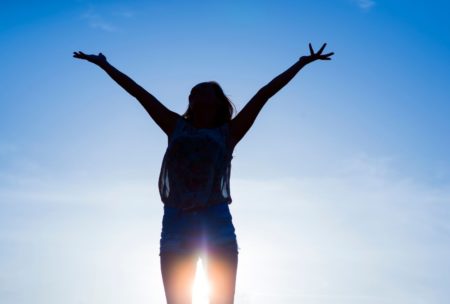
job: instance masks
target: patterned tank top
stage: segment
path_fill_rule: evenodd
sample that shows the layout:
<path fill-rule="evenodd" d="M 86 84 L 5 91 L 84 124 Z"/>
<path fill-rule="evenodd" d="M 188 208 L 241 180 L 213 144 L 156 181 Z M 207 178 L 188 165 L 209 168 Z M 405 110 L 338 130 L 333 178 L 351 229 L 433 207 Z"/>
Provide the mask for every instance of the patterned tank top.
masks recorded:
<path fill-rule="evenodd" d="M 168 146 L 164 155 L 160 172 L 158 184 L 161 200 L 165 205 L 187 209 L 201 207 L 225 202 L 229 204 L 233 201 L 230 194 L 230 180 L 231 164 L 233 149 L 228 145 L 229 130 L 227 122 L 216 128 L 196 128 L 187 120 L 180 116 L 172 133 L 168 138 Z"/>

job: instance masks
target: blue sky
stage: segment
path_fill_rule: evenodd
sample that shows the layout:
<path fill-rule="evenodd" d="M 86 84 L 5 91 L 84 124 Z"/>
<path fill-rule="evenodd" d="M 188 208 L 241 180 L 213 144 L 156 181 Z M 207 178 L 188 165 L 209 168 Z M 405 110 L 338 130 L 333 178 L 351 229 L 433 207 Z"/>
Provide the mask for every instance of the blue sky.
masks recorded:
<path fill-rule="evenodd" d="M 157 177 L 168 139 L 140 105 L 98 67 L 72 57 L 72 51 L 105 54 L 109 62 L 141 84 L 169 108 L 181 114 L 186 110 L 189 91 L 197 82 L 217 80 L 239 110 L 264 85 L 308 52 L 309 41 L 317 48 L 327 41 L 327 50 L 336 52 L 331 61 L 315 62 L 305 68 L 263 108 L 253 126 L 234 151 L 231 182 L 232 214 L 241 250 L 235 303 L 447 303 L 450 278 L 450 161 L 449 120 L 450 32 L 449 5 L 444 1 L 392 1 L 362 0 L 304 1 L 6 1 L 0 12 L 0 54 L 2 59 L 0 101 L 0 303 L 163 303 L 164 295 L 160 277 L 158 253 L 162 206 L 157 189 Z"/>

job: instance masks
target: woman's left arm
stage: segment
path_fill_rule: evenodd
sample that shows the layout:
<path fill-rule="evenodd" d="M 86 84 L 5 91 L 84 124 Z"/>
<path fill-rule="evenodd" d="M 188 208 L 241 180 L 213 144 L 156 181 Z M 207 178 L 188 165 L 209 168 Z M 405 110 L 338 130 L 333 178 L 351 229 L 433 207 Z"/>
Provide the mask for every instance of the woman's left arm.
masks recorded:
<path fill-rule="evenodd" d="M 324 43 L 317 53 L 315 53 L 310 43 L 309 45 L 310 55 L 306 56 L 301 56 L 298 61 L 259 90 L 229 124 L 231 140 L 233 147 L 241 140 L 253 124 L 260 111 L 267 101 L 280 90 L 306 65 L 316 60 L 331 60 L 330 56 L 334 54 L 333 52 L 325 54 L 322 53 L 327 43 Z"/>

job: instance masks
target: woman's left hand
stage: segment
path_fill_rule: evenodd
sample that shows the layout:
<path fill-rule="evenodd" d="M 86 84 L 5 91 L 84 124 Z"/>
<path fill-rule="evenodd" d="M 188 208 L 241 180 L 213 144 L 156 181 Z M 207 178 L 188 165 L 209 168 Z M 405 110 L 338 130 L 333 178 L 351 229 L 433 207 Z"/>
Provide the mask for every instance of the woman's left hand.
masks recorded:
<path fill-rule="evenodd" d="M 330 56 L 334 54 L 334 52 L 323 54 L 322 53 L 326 45 L 326 43 L 324 43 L 317 53 L 314 53 L 314 51 L 311 45 L 311 43 L 309 43 L 309 45 L 310 55 L 306 56 L 301 56 L 299 60 L 304 63 L 307 64 L 312 62 L 316 60 L 331 60 Z"/>

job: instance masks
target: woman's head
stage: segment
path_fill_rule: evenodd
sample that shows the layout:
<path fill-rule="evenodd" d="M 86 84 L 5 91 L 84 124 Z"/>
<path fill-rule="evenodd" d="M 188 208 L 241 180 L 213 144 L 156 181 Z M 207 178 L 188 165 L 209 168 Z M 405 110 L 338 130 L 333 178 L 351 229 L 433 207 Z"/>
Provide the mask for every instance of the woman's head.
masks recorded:
<path fill-rule="evenodd" d="M 189 107 L 183 115 L 184 118 L 190 120 L 194 117 L 213 117 L 214 125 L 218 126 L 226 122 L 231 120 L 235 109 L 233 104 L 224 93 L 222 89 L 218 83 L 214 81 L 208 81 L 206 82 L 202 82 L 194 86 L 191 90 L 189 97 Z"/>

